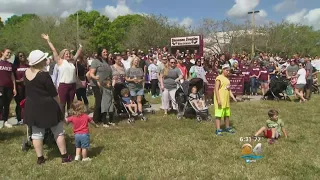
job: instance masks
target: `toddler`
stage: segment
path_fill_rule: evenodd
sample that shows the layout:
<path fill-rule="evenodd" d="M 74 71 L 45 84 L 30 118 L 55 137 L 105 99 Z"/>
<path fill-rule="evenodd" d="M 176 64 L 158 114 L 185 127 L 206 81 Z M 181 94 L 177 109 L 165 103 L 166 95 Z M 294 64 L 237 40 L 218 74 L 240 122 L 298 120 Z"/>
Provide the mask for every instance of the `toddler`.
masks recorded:
<path fill-rule="evenodd" d="M 314 75 L 313 76 L 313 83 L 317 88 L 319 86 L 318 81 L 317 74 L 316 74 Z"/>
<path fill-rule="evenodd" d="M 134 103 L 129 96 L 130 91 L 129 90 L 128 88 L 125 88 L 121 90 L 122 101 L 123 101 L 125 105 L 129 110 L 131 112 L 132 116 L 136 116 L 138 115 L 137 112 L 137 104 Z"/>
<path fill-rule="evenodd" d="M 275 139 L 278 139 L 283 134 L 287 139 L 287 133 L 284 127 L 284 122 L 280 119 L 278 118 L 278 114 L 279 114 L 277 110 L 271 109 L 268 113 L 269 118 L 266 122 L 266 126 L 263 127 L 258 130 L 255 134 L 253 138 L 254 139 L 255 139 L 262 133 L 264 133 L 264 136 L 269 139 L 269 144 L 271 144 L 275 143 Z"/>
<path fill-rule="evenodd" d="M 189 96 L 191 101 L 199 111 L 206 109 L 207 109 L 206 104 L 205 106 L 205 101 L 201 98 L 199 96 L 197 91 L 197 87 L 195 86 L 193 86 L 191 90 L 191 94 Z"/>
<path fill-rule="evenodd" d="M 103 127 L 109 128 L 111 124 L 111 126 L 115 126 L 116 124 L 113 122 L 114 120 L 113 114 L 114 110 L 114 103 L 113 92 L 112 81 L 109 79 L 105 79 L 102 83 L 102 89 L 101 87 L 102 92 L 101 107 L 102 119 L 103 123 Z"/>
<path fill-rule="evenodd" d="M 296 72 L 294 72 L 293 71 L 292 76 L 290 80 L 291 85 L 294 89 L 297 82 Z"/>
<path fill-rule="evenodd" d="M 84 113 L 85 111 L 85 107 L 83 102 L 81 101 L 77 101 L 72 104 L 72 108 L 71 113 L 73 115 L 65 119 L 67 123 L 72 123 L 73 125 L 73 129 L 75 140 L 76 151 L 76 155 L 75 160 L 78 161 L 81 159 L 81 154 L 82 156 L 82 161 L 90 161 L 91 159 L 87 156 L 87 152 L 89 148 L 90 144 L 90 139 L 88 123 L 90 123 L 97 127 L 98 127 L 94 122 L 88 115 Z"/>

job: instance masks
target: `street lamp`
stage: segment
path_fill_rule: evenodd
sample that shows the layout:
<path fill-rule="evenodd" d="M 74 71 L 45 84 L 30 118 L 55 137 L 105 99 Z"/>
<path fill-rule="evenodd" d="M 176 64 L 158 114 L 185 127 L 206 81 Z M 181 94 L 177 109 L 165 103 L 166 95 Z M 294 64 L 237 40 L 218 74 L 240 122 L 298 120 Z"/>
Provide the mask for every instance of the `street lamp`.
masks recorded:
<path fill-rule="evenodd" d="M 252 11 L 247 13 L 250 14 L 248 15 L 252 14 L 252 50 L 251 55 L 253 59 L 254 57 L 255 51 L 255 47 L 254 43 L 255 39 L 254 36 L 255 38 L 255 20 L 254 15 L 260 12 L 261 11 Z"/>

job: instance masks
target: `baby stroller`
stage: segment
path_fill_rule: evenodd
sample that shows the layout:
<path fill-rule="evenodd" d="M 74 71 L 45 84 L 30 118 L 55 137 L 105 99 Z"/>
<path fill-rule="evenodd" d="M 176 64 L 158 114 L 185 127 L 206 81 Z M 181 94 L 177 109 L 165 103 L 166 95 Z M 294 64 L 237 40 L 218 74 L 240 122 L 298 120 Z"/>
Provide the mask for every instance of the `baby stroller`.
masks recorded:
<path fill-rule="evenodd" d="M 194 98 L 189 95 L 193 86 L 196 86 L 198 91 L 197 92 L 197 97 L 199 98 L 204 96 L 203 91 L 204 85 L 204 81 L 200 78 L 194 78 L 189 81 L 185 81 L 181 84 L 179 84 L 179 87 L 175 94 L 176 104 L 177 102 L 178 108 L 178 112 L 177 119 L 181 119 L 184 116 L 192 115 L 196 115 L 197 121 L 200 122 L 203 120 L 211 120 L 211 116 L 209 113 L 208 108 L 206 105 L 202 110 L 198 110 L 196 106 L 193 104 L 192 100 L 194 100 Z"/>
<path fill-rule="evenodd" d="M 114 89 L 114 96 L 115 104 L 114 102 L 115 108 L 115 116 L 126 117 L 128 118 L 128 123 L 133 123 L 135 122 L 135 118 L 133 117 L 131 113 L 122 100 L 121 93 L 120 93 L 122 89 L 127 88 L 125 84 L 117 84 Z M 155 112 L 156 111 L 150 108 L 152 107 L 150 103 L 146 100 L 144 96 L 142 98 L 143 111 L 145 112 L 149 112 L 150 111 L 153 115 Z M 138 116 L 136 117 L 140 117 L 142 121 L 146 121 L 148 119 L 144 116 Z M 147 111 L 146 108 L 148 108 L 152 110 Z M 137 104 L 136 100 L 133 101 Z"/>
<path fill-rule="evenodd" d="M 30 149 L 32 144 L 32 137 L 31 139 L 32 132 L 32 128 L 29 126 L 27 126 L 27 136 L 26 140 L 24 137 L 22 140 L 21 149 L 22 151 L 26 151 Z M 50 142 L 54 142 L 54 136 L 51 130 L 50 129 L 46 129 L 45 132 L 43 143 L 44 144 L 49 144 Z M 23 112 L 25 101 L 25 99 L 20 102 L 20 106 L 21 106 Z"/>
<path fill-rule="evenodd" d="M 263 99 L 266 100 L 275 100 L 277 101 L 281 99 L 287 100 L 291 100 L 290 99 L 285 92 L 287 88 L 288 84 L 288 82 L 285 78 L 278 75 L 274 78 L 272 79 L 269 85 L 269 90 L 264 94 Z"/>

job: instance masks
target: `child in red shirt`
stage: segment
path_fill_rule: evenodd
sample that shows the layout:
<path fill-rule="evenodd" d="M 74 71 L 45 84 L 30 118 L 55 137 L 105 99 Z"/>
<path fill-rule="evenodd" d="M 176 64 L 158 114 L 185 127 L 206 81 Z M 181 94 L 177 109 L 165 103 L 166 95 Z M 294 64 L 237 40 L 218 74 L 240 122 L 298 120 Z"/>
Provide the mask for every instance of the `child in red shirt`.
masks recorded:
<path fill-rule="evenodd" d="M 90 145 L 90 139 L 88 123 L 90 123 L 97 127 L 98 127 L 94 122 L 88 115 L 83 112 L 85 112 L 85 108 L 84 103 L 80 101 L 77 101 L 72 104 L 72 116 L 65 119 L 67 123 L 72 123 L 73 125 L 73 129 L 75 138 L 76 154 L 75 161 L 79 161 L 82 153 L 82 161 L 90 161 L 91 159 L 87 156 L 87 152 Z"/>

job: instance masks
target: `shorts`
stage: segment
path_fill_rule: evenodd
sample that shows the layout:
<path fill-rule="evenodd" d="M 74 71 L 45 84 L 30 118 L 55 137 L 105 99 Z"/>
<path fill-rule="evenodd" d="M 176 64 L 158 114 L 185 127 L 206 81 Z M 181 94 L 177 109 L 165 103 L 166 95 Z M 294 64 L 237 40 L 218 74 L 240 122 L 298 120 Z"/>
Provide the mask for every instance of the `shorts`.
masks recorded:
<path fill-rule="evenodd" d="M 260 80 L 260 83 L 268 83 L 268 81 L 266 80 Z"/>
<path fill-rule="evenodd" d="M 75 144 L 76 148 L 88 149 L 90 145 L 90 135 L 88 134 L 75 134 Z"/>
<path fill-rule="evenodd" d="M 144 89 L 142 88 L 143 89 L 138 89 L 130 90 L 130 94 L 132 97 L 139 96 L 143 96 L 144 94 Z"/>
<path fill-rule="evenodd" d="M 306 84 L 296 84 L 295 87 L 297 89 L 304 89 L 305 85 Z"/>
<path fill-rule="evenodd" d="M 32 126 L 32 133 L 31 138 L 35 140 L 43 140 L 44 138 L 45 132 L 45 128 L 39 128 L 35 126 Z M 50 128 L 52 132 L 54 135 L 55 139 L 59 136 L 63 136 L 65 131 L 64 131 L 63 127 L 63 123 L 62 121 L 60 122 L 55 126 Z"/>
<path fill-rule="evenodd" d="M 215 111 L 215 117 L 223 118 L 226 117 L 230 117 L 231 113 L 230 112 L 230 108 L 229 107 L 227 108 L 221 108 L 223 109 L 216 108 Z"/>
<path fill-rule="evenodd" d="M 266 133 L 264 134 L 265 138 L 272 138 L 272 130 L 271 129 L 267 129 Z M 280 135 L 276 129 L 275 133 L 275 137 L 277 140 L 280 136 Z"/>
<path fill-rule="evenodd" d="M 307 90 L 311 90 L 312 89 L 313 79 L 307 79 L 307 82 L 305 88 Z"/>

